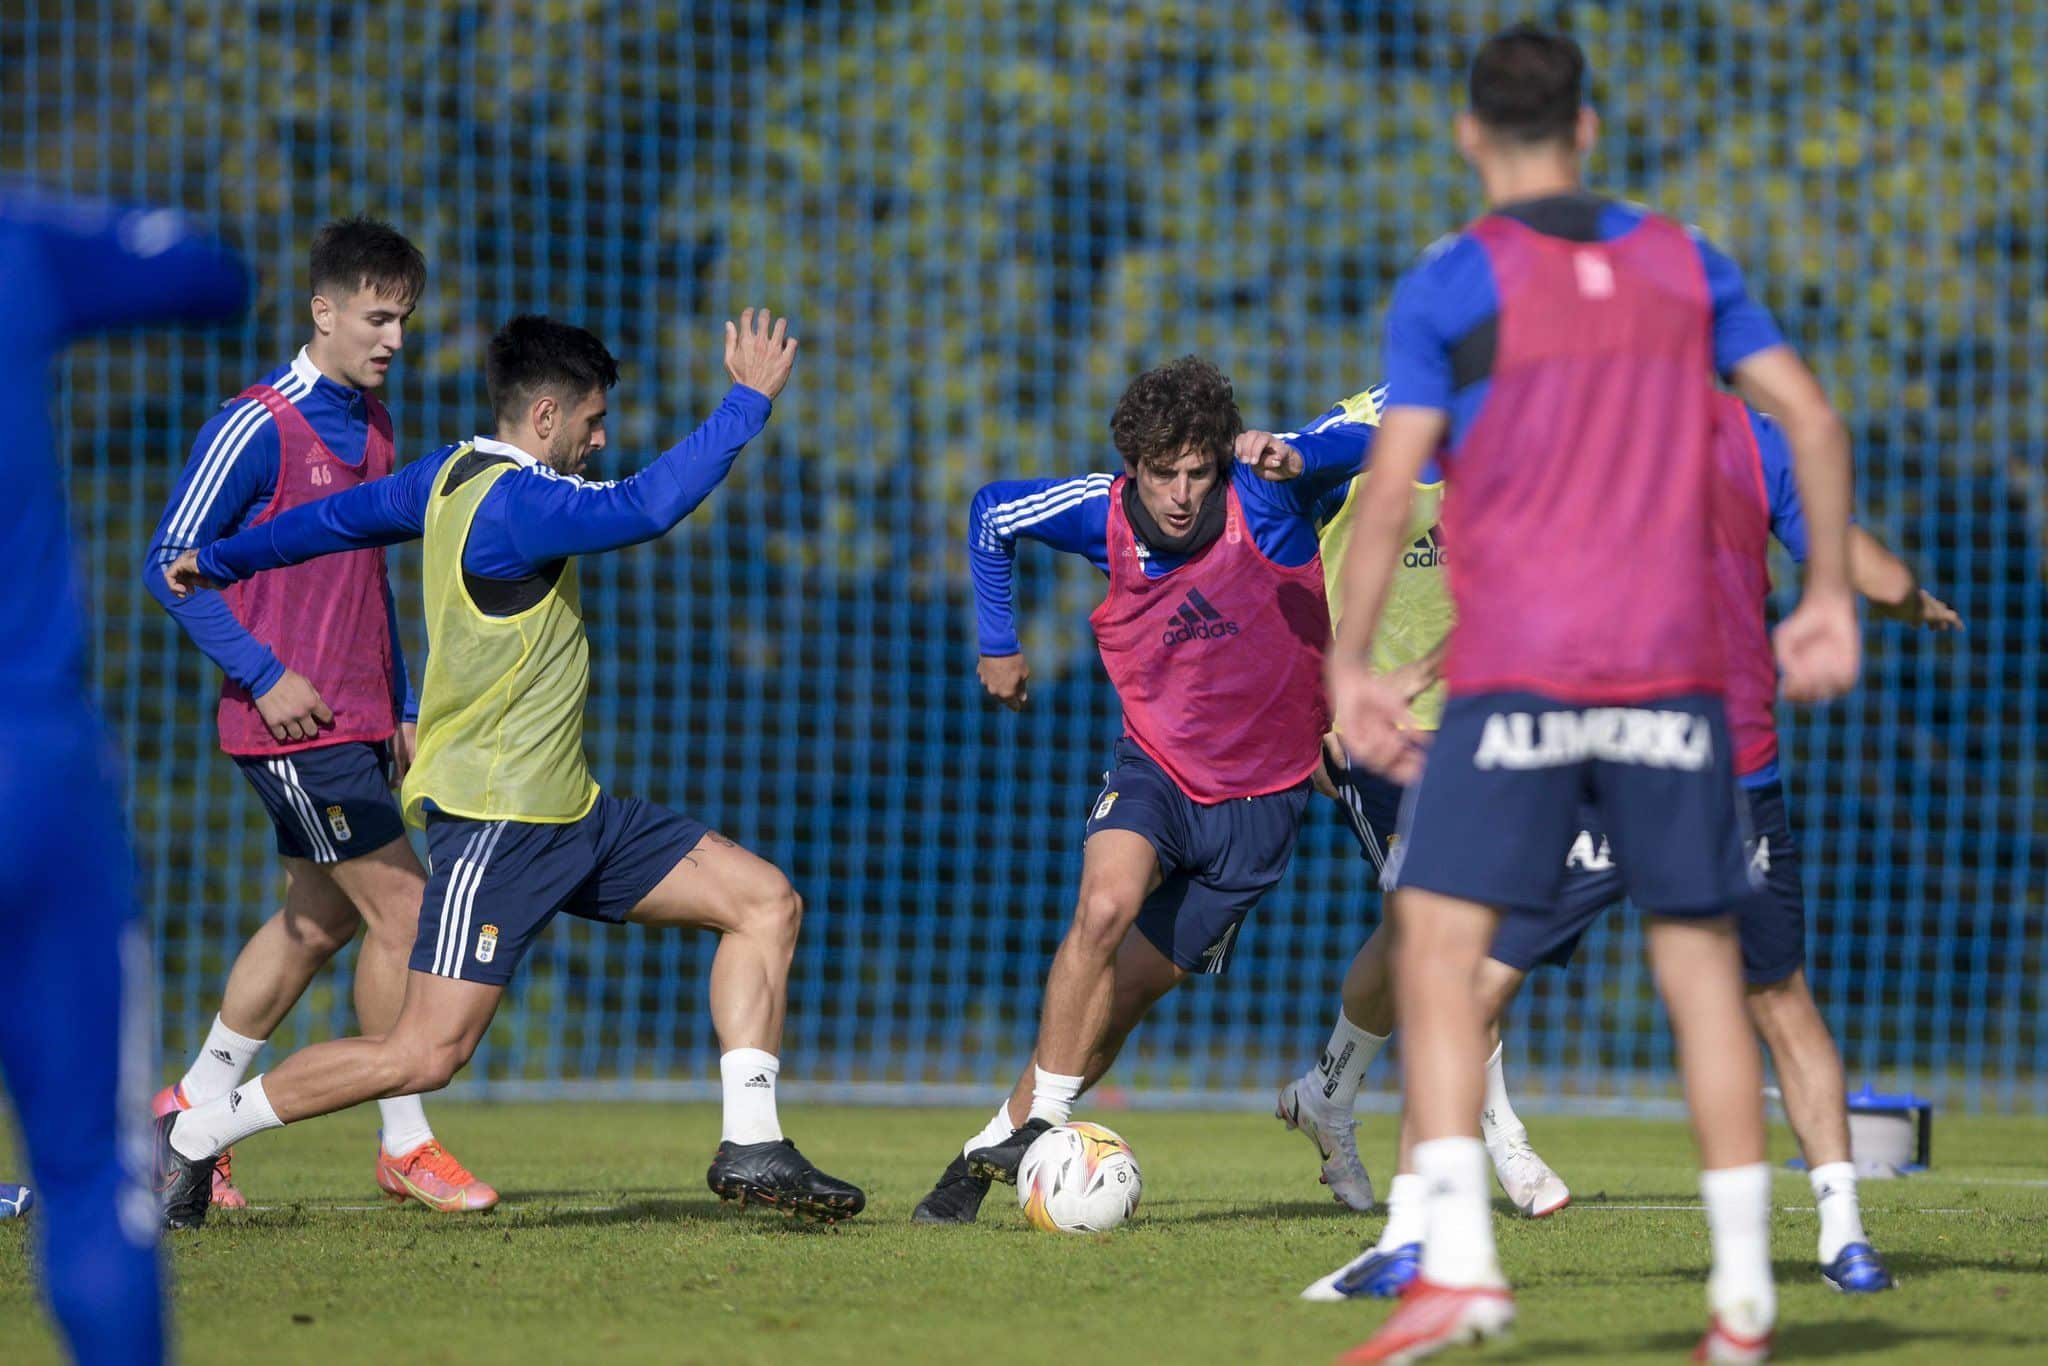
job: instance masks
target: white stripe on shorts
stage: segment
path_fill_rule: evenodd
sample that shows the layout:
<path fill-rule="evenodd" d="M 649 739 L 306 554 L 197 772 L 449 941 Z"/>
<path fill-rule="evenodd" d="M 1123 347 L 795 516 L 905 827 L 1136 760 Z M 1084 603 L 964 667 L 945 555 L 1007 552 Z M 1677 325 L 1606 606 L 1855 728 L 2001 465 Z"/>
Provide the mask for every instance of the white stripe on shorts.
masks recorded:
<path fill-rule="evenodd" d="M 444 890 L 444 900 L 438 916 L 437 937 L 431 971 L 438 975 L 445 975 L 443 967 L 449 935 L 450 916 L 458 888 L 467 871 L 467 861 L 485 832 L 482 828 L 474 831 L 449 869 L 449 880 Z"/>
<path fill-rule="evenodd" d="M 439 974 L 460 980 L 467 953 L 475 897 L 495 848 L 509 822 L 502 820 L 493 823 L 484 833 L 466 869 L 460 860 L 455 875 L 463 880 L 459 895 L 451 896 L 451 904 L 444 905 L 444 928 L 449 917 L 459 913 L 460 924 L 448 942 L 447 965 Z M 451 879 L 451 893 L 455 892 L 454 879 Z"/>
<path fill-rule="evenodd" d="M 282 757 L 268 761 L 268 766 L 283 788 L 288 802 L 299 816 L 314 860 L 329 863 L 340 861 L 338 853 L 322 827 L 318 813 L 310 797 L 305 791 L 290 760 Z"/>

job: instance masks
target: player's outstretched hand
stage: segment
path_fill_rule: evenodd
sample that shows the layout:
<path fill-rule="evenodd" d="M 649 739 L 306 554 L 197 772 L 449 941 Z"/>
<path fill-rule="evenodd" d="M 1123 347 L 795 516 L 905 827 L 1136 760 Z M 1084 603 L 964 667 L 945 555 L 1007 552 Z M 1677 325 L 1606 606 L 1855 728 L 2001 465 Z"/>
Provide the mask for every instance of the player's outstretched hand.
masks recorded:
<path fill-rule="evenodd" d="M 734 382 L 754 389 L 771 399 L 775 398 L 787 383 L 798 345 L 797 338 L 787 336 L 787 318 L 774 318 L 767 308 L 744 310 L 738 322 L 728 321 L 725 326 L 725 362 L 728 373 Z"/>
<path fill-rule="evenodd" d="M 976 673 L 990 696 L 1012 711 L 1021 711 L 1028 699 L 1029 670 L 1021 653 L 1004 656 L 981 656 Z"/>
<path fill-rule="evenodd" d="M 1251 468 L 1261 478 L 1275 483 L 1298 478 L 1304 467 L 1304 461 L 1299 451 L 1270 432 L 1258 431 L 1244 431 L 1234 440 L 1233 453 L 1235 459 Z"/>
<path fill-rule="evenodd" d="M 200 589 L 218 589 L 224 585 L 203 574 L 198 566 L 198 550 L 188 548 L 163 570 L 167 584 L 173 596 L 182 599 Z"/>
<path fill-rule="evenodd" d="M 1872 604 L 1879 616 L 1936 631 L 1964 630 L 1966 625 L 1958 612 L 1939 598 L 1922 588 L 1916 588 L 1913 595 L 1904 602 L 1896 605 Z"/>
<path fill-rule="evenodd" d="M 257 709 L 274 738 L 282 742 L 309 740 L 315 739 L 321 726 L 333 724 L 334 715 L 311 682 L 301 674 L 288 669 L 268 691 L 254 699 Z"/>
<path fill-rule="evenodd" d="M 1416 739 L 1421 727 L 1409 709 L 1405 685 L 1388 676 L 1375 673 L 1363 662 L 1349 660 L 1334 652 L 1329 656 L 1328 684 L 1336 728 L 1353 760 L 1403 786 L 1420 777 L 1424 754 Z"/>
<path fill-rule="evenodd" d="M 1809 592 L 1779 626 L 1773 639 L 1785 698 L 1794 702 L 1824 702 L 1846 694 L 1855 684 L 1860 670 L 1861 639 L 1852 598 L 1847 593 L 1817 598 Z"/>

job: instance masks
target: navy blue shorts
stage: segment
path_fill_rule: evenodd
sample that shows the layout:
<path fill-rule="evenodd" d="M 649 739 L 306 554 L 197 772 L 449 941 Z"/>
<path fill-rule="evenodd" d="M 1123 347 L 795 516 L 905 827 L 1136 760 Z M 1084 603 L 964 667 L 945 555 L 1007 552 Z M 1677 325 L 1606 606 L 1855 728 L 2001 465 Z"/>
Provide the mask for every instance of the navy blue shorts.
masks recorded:
<path fill-rule="evenodd" d="M 548 824 L 505 820 L 483 821 L 428 812 L 425 828 L 431 869 L 410 964 L 413 971 L 504 986 L 540 932 L 559 912 L 617 924 L 697 846 L 710 827 L 646 801 L 600 794 L 590 812 L 578 821 Z"/>
<path fill-rule="evenodd" d="M 1743 789 L 1750 833 L 1747 844 L 1749 870 L 1763 882 L 1740 900 L 1734 910 L 1746 981 L 1753 986 L 1767 986 L 1783 980 L 1805 964 L 1805 914 L 1799 850 L 1791 828 L 1782 787 L 1776 780 Z M 1597 825 L 1588 823 L 1575 840 L 1558 909 L 1553 915 L 1539 915 L 1511 910 L 1504 916 L 1489 956 L 1526 972 L 1537 966 L 1566 966 L 1575 953 L 1581 938 L 1601 912 L 1624 897 L 1623 878 Z"/>
<path fill-rule="evenodd" d="M 1526 971 L 1540 963 L 1562 967 L 1569 962 L 1583 934 L 1599 912 L 1621 897 L 1619 876 L 1604 838 L 1582 831 L 1566 858 L 1566 871 L 1556 912 L 1551 915 L 1505 914 L 1489 956 Z M 1398 839 L 1398 816 L 1406 790 L 1368 769 L 1333 760 L 1327 765 L 1348 827 L 1376 871 L 1383 874 Z M 1591 820 L 1591 812 L 1582 812 L 1582 819 Z"/>
<path fill-rule="evenodd" d="M 1127 736 L 1115 744 L 1115 763 L 1085 825 L 1088 837 L 1105 830 L 1127 830 L 1145 837 L 1154 847 L 1163 881 L 1143 903 L 1135 926 L 1141 934 L 1185 972 L 1224 972 L 1242 921 L 1262 897 L 1285 876 L 1311 790 L 1307 781 L 1280 793 L 1206 805 L 1195 802 Z"/>
<path fill-rule="evenodd" d="M 1753 891 L 1745 854 L 1746 811 L 1732 772 L 1731 749 L 1721 701 L 1708 695 L 1670 698 L 1639 706 L 1580 706 L 1525 692 L 1454 697 L 1447 706 L 1424 770 L 1402 811 L 1399 847 L 1388 870 L 1391 886 L 1418 888 L 1493 906 L 1550 915 L 1560 909 L 1568 855 L 1582 829 L 1585 809 L 1610 842 L 1624 892 L 1642 909 L 1663 915 L 1731 913 Z"/>
<path fill-rule="evenodd" d="M 278 854 L 333 865 L 377 850 L 405 835 L 402 814 L 390 788 L 391 754 L 389 743 L 347 742 L 271 757 L 236 757 L 236 762 L 263 802 L 273 824 Z"/>
<path fill-rule="evenodd" d="M 1347 827 L 1377 873 L 1383 873 L 1397 837 L 1398 816 L 1406 790 L 1371 770 L 1330 755 L 1326 747 L 1326 769 L 1336 790 L 1339 807 Z"/>

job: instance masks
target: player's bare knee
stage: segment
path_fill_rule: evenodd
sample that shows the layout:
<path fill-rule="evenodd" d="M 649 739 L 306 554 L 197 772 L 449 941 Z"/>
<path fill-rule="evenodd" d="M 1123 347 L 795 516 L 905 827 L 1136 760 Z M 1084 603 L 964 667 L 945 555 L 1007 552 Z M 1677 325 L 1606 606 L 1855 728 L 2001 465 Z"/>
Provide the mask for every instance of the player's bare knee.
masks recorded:
<path fill-rule="evenodd" d="M 737 918 L 748 934 L 771 943 L 793 946 L 799 934 L 804 908 L 802 897 L 786 879 L 778 878 L 746 896 Z"/>
<path fill-rule="evenodd" d="M 324 961 L 335 955 L 353 939 L 360 921 L 352 915 L 315 915 L 288 909 L 279 916 L 280 926 L 296 952 Z"/>
<path fill-rule="evenodd" d="M 1084 889 L 1077 907 L 1070 937 L 1076 948 L 1090 957 L 1107 961 L 1113 957 L 1134 918 L 1134 911 L 1123 898 L 1111 892 Z"/>
<path fill-rule="evenodd" d="M 460 1043 L 442 1042 L 400 1044 L 398 1076 L 394 1084 L 395 1094 L 413 1094 L 435 1091 L 446 1087 L 468 1060 L 469 1050 Z"/>

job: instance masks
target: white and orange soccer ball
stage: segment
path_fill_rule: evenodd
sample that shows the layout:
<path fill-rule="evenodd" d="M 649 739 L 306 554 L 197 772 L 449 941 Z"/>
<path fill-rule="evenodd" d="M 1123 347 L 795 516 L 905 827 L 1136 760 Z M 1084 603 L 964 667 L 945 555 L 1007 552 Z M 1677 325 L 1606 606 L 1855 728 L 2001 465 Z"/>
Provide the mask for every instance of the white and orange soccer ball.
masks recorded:
<path fill-rule="evenodd" d="M 1051 1128 L 1033 1142 L 1020 1164 L 1017 1186 L 1020 1204 L 1030 1224 L 1043 1231 L 1082 1234 L 1105 1234 L 1122 1224 L 1139 1206 L 1142 1184 L 1138 1163 L 1128 1144 L 1115 1132 L 1093 1123 L 1071 1123 Z"/>

